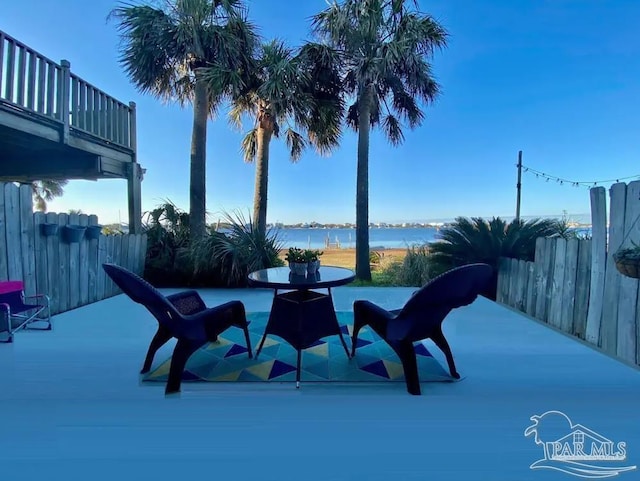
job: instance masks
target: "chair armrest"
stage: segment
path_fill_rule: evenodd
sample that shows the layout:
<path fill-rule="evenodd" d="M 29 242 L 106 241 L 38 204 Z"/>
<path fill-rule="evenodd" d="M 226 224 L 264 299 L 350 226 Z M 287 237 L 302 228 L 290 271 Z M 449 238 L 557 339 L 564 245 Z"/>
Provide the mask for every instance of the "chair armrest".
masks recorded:
<path fill-rule="evenodd" d="M 357 311 L 359 315 L 360 314 L 368 316 L 372 315 L 375 317 L 384 319 L 387 321 L 391 320 L 396 317 L 399 312 L 399 310 L 390 311 L 383 308 L 367 300 L 358 300 L 354 302 L 354 315 Z"/>
<path fill-rule="evenodd" d="M 244 312 L 244 307 L 240 301 L 229 301 L 229 302 L 213 307 L 204 310 L 194 314 L 188 315 L 182 315 L 183 322 L 181 323 L 181 327 L 183 330 L 183 334 L 186 338 L 193 339 L 201 339 L 206 337 L 206 332 L 205 325 L 209 318 L 225 316 L 228 311 L 228 315 L 233 315 L 233 309 L 243 308 L 241 312 Z"/>
<path fill-rule="evenodd" d="M 220 315 L 226 311 L 231 309 L 238 305 L 238 301 L 230 301 L 223 304 L 212 307 L 206 308 L 205 310 L 189 315 L 183 315 L 183 319 L 188 322 L 194 322 L 201 321 L 210 316 L 215 315 Z"/>
<path fill-rule="evenodd" d="M 31 296 L 24 295 L 24 299 L 43 299 L 45 300 L 47 305 L 49 305 L 50 301 L 50 299 L 48 295 L 44 294 L 35 294 L 33 295 L 29 295 Z"/>

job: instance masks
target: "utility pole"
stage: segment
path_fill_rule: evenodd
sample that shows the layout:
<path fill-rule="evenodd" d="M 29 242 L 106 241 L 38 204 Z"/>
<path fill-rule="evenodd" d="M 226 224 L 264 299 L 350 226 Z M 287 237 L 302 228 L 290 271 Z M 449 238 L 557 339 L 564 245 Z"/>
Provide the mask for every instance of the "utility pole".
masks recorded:
<path fill-rule="evenodd" d="M 516 220 L 518 221 L 520 220 L 521 202 L 521 185 L 522 163 L 522 151 L 518 152 L 517 176 L 517 188 L 516 211 Z"/>

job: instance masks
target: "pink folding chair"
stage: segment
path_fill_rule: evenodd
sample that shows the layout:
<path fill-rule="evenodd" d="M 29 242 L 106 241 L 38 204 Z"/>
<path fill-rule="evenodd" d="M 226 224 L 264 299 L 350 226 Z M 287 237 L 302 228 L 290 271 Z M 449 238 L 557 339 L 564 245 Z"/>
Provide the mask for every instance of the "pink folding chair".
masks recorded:
<path fill-rule="evenodd" d="M 51 317 L 50 304 L 48 296 L 43 294 L 39 294 L 32 296 L 25 296 L 24 291 L 24 285 L 22 281 L 4 281 L 0 283 L 0 333 L 7 333 L 8 337 L 5 340 L 0 338 L 0 342 L 12 342 L 14 333 L 21 329 L 30 329 L 51 330 Z M 35 327 L 31 325 L 35 323 L 46 323 L 46 327 Z"/>

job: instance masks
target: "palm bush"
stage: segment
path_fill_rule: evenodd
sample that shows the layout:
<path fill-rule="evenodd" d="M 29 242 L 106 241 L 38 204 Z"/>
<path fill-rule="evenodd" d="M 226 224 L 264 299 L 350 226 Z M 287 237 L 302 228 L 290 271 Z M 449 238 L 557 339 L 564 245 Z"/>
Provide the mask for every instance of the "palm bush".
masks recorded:
<path fill-rule="evenodd" d="M 144 278 L 153 284 L 159 286 L 168 286 L 187 285 L 192 275 L 189 260 L 189 214 L 176 207 L 169 199 L 162 204 L 145 214 L 143 220 L 143 228 L 147 236 L 147 249 L 145 263 Z"/>
<path fill-rule="evenodd" d="M 403 286 L 421 286 L 427 283 L 430 278 L 430 272 L 429 253 L 428 246 L 422 245 L 415 245 L 407 248 L 407 252 L 400 267 L 396 273 L 396 284 Z"/>
<path fill-rule="evenodd" d="M 434 277 L 452 268 L 476 262 L 486 263 L 495 268 L 493 281 L 483 294 L 488 297 L 495 300 L 498 262 L 500 257 L 516 258 L 530 261 L 534 261 L 536 238 L 541 237 L 547 237 L 558 233 L 558 222 L 550 219 L 536 219 L 525 221 L 515 219 L 509 223 L 500 218 L 493 218 L 489 221 L 481 218 L 470 218 L 458 217 L 454 223 L 440 231 L 439 240 L 429 245 L 430 255 L 430 275 Z"/>
<path fill-rule="evenodd" d="M 198 283 L 210 286 L 238 287 L 247 285 L 247 277 L 250 272 L 257 270 L 284 265 L 283 261 L 277 256 L 282 246 L 277 230 L 268 230 L 263 233 L 251 219 L 247 220 L 240 213 L 234 215 L 224 214 L 229 228 L 224 231 L 215 231 L 193 245 L 191 252 L 194 269 L 194 274 Z"/>

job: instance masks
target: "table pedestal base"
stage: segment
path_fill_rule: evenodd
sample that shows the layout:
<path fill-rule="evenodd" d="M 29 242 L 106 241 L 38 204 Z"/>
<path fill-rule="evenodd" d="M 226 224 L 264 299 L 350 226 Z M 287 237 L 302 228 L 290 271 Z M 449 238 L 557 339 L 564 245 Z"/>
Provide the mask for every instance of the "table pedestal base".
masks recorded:
<path fill-rule="evenodd" d="M 265 331 L 256 353 L 256 359 L 261 351 L 267 335 L 271 334 L 282 338 L 297 350 L 297 362 L 296 387 L 300 386 L 301 358 L 302 350 L 310 347 L 319 340 L 330 335 L 339 335 L 347 357 L 350 358 L 349 352 L 341 331 L 335 311 L 330 291 L 327 295 L 313 291 L 302 290 L 283 293 L 274 295 L 272 307 Z"/>

